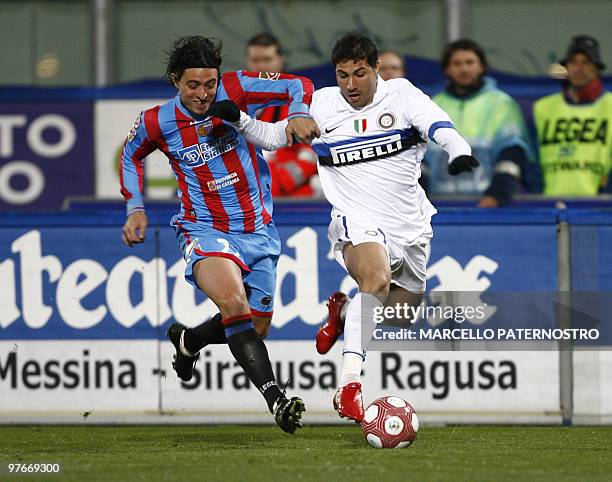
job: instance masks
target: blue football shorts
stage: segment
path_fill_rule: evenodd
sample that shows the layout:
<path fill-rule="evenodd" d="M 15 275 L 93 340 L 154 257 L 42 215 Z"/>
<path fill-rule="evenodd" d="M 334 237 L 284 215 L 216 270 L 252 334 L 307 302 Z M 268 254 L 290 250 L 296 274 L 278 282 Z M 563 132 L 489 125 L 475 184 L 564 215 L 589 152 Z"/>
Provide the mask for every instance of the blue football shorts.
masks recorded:
<path fill-rule="evenodd" d="M 193 267 L 195 263 L 202 259 L 215 256 L 227 258 L 235 262 L 241 269 L 244 283 L 251 289 L 248 298 L 249 305 L 254 316 L 271 317 L 273 310 L 276 279 L 276 270 L 281 248 L 281 242 L 276 228 L 272 220 L 263 230 L 254 233 L 240 234 L 228 234 L 204 225 L 181 220 L 175 217 L 171 222 L 171 226 L 175 229 L 180 250 L 186 262 L 185 278 L 191 285 L 196 286 L 193 276 Z"/>

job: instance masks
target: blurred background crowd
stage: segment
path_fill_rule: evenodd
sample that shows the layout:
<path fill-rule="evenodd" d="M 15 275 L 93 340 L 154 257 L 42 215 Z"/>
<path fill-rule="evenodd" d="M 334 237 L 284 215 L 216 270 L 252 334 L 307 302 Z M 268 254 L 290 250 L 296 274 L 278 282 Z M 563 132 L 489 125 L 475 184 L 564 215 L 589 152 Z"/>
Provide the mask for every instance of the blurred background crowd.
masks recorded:
<path fill-rule="evenodd" d="M 465 197 L 479 206 L 492 208 L 509 205 L 515 198 L 532 194 L 561 198 L 593 197 L 612 192 L 610 173 L 612 162 L 612 95 L 606 90 L 612 83 L 605 70 L 612 57 L 609 2 L 593 0 L 582 2 L 541 0 L 537 1 L 431 0 L 350 2 L 338 0 L 267 2 L 230 1 L 84 0 L 4 0 L 0 2 L 1 69 L 0 74 L 0 115 L 15 115 L 15 102 L 75 102 L 106 99 L 163 99 L 172 95 L 172 87 L 163 85 L 163 56 L 171 41 L 183 35 L 196 34 L 217 37 L 224 41 L 224 70 L 246 69 L 263 72 L 287 71 L 309 76 L 317 88 L 336 84 L 330 57 L 333 42 L 347 30 L 359 30 L 374 38 L 379 49 L 380 77 L 385 80 L 404 76 L 428 94 L 449 114 L 459 132 L 468 140 L 482 167 L 474 172 L 453 178 L 447 174 L 445 153 L 432 143 L 423 162 L 420 183 L 434 199 Z M 266 154 L 273 174 L 274 197 L 320 198 L 315 153 L 306 145 L 300 144 Z M 1 208 L 18 207 L 20 189 L 27 190 L 33 178 L 15 157 L 19 149 L 8 149 L 9 134 L 23 126 L 5 118 L 0 143 L 0 184 L 16 195 L 0 197 Z M 286 107 L 272 107 L 259 112 L 259 118 L 272 122 L 286 117 Z M 100 188 L 100 151 L 94 152 L 97 180 L 91 194 L 103 198 L 108 191 Z M 94 111 L 92 136 L 101 129 Z M 118 144 L 124 140 L 104 134 L 103 140 Z M 122 127 L 126 134 L 131 124 L 127 123 Z M 46 142 L 53 145 L 53 132 Z"/>

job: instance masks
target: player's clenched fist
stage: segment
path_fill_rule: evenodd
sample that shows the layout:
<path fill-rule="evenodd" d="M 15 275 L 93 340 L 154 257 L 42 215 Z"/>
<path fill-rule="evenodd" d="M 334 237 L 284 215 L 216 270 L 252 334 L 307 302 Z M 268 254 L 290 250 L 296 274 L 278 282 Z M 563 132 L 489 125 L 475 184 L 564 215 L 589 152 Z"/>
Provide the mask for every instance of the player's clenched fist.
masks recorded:
<path fill-rule="evenodd" d="M 232 123 L 238 122 L 240 119 L 240 109 L 233 101 L 229 100 L 225 100 L 213 103 L 208 110 L 206 115 L 211 116 L 215 116 Z"/>
<path fill-rule="evenodd" d="M 456 175 L 462 172 L 469 172 L 478 167 L 480 164 L 478 160 L 472 156 L 468 155 L 462 155 L 457 157 L 449 164 L 448 169 L 449 174 Z"/>
<path fill-rule="evenodd" d="M 320 131 L 315 121 L 310 117 L 297 117 L 288 121 L 285 131 L 287 136 L 287 145 L 291 146 L 294 140 L 294 136 L 301 142 L 308 144 L 310 144 L 314 138 L 320 137 Z"/>
<path fill-rule="evenodd" d="M 148 220 L 144 211 L 137 211 L 131 214 L 130 214 L 125 223 L 122 230 L 122 239 L 125 244 L 131 247 L 134 244 L 138 244 L 144 242 L 146 229 L 148 224 Z"/>

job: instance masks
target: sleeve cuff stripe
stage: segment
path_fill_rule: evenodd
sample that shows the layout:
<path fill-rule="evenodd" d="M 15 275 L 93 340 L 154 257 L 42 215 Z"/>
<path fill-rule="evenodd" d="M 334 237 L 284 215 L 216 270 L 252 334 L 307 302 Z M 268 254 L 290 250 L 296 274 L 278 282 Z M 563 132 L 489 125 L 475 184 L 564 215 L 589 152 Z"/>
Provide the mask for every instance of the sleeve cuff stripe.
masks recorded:
<path fill-rule="evenodd" d="M 430 127 L 428 131 L 428 138 L 433 141 L 433 137 L 436 131 L 441 128 L 449 128 L 454 129 L 452 122 L 446 121 L 440 121 L 433 123 Z"/>

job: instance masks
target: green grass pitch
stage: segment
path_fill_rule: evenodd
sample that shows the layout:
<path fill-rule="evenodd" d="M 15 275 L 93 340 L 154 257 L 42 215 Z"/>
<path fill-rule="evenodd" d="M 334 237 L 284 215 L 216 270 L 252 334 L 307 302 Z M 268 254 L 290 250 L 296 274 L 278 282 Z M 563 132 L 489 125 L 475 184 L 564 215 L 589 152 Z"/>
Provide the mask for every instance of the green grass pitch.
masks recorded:
<path fill-rule="evenodd" d="M 368 447 L 358 426 L 306 426 L 293 436 L 285 434 L 275 427 L 259 426 L 5 426 L 0 428 L 0 462 L 61 462 L 64 466 L 62 476 L 41 476 L 36 479 L 89 480 L 131 480 L 276 481 L 425 481 L 430 480 L 477 481 L 568 480 L 583 481 L 612 480 L 612 427 L 576 427 L 478 426 L 422 427 L 414 444 L 408 449 L 378 450 Z M 15 480 L 23 480 L 27 477 L 10 477 Z"/>

